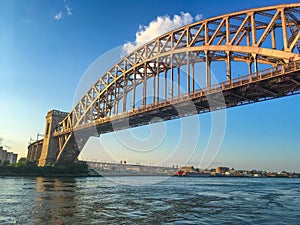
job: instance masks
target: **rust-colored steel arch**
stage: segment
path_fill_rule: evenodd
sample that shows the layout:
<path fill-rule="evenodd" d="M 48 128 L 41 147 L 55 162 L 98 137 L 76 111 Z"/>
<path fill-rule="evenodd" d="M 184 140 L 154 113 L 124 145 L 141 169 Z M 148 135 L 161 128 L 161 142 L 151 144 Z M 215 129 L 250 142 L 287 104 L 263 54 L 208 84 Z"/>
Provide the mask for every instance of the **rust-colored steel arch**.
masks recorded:
<path fill-rule="evenodd" d="M 132 92 L 135 99 L 135 90 L 138 85 L 144 85 L 142 106 L 131 105 L 131 111 L 136 112 L 137 108 L 147 108 L 147 80 L 151 77 L 155 80 L 158 75 L 170 72 L 173 79 L 173 70 L 183 66 L 187 67 L 188 93 L 193 94 L 200 90 L 195 90 L 194 77 L 194 64 L 201 62 L 205 63 L 206 69 L 206 85 L 204 89 L 208 91 L 213 88 L 210 71 L 211 63 L 215 61 L 224 61 L 226 65 L 226 81 L 229 85 L 232 83 L 231 62 L 235 61 L 247 63 L 249 70 L 249 74 L 258 74 L 258 64 L 268 64 L 275 68 L 290 62 L 299 60 L 300 16 L 300 3 L 286 4 L 254 9 L 228 14 L 200 21 L 177 29 L 160 36 L 140 47 L 123 58 L 103 75 L 96 82 L 86 93 L 69 114 L 60 124 L 54 133 L 59 139 L 59 159 L 66 149 L 75 148 L 73 131 L 87 128 L 96 124 L 101 124 L 104 119 L 117 117 L 119 104 L 123 100 L 122 113 L 128 108 L 126 104 L 127 93 Z M 158 94 L 153 99 L 154 104 L 159 104 Z M 156 93 L 160 90 L 157 82 L 154 86 Z M 166 101 L 168 97 L 165 85 L 164 96 Z M 173 89 L 172 87 L 171 101 L 173 100 Z M 73 143 L 71 147 L 66 146 L 71 142 Z M 179 79 L 180 75 L 179 69 L 177 73 Z M 78 150 L 73 155 L 79 155 Z M 178 91 L 177 96 L 181 96 Z"/>

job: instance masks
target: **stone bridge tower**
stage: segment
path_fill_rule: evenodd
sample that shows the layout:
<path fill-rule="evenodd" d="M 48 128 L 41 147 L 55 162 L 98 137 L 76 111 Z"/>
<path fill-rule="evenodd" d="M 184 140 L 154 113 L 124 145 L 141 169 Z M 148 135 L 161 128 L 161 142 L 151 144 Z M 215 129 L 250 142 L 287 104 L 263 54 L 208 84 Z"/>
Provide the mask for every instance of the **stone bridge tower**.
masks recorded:
<path fill-rule="evenodd" d="M 46 125 L 44 134 L 44 138 L 42 147 L 42 151 L 39 159 L 38 166 L 45 166 L 48 164 L 54 163 L 59 152 L 58 143 L 58 138 L 54 137 L 53 138 L 53 134 L 55 127 L 69 114 L 67 113 L 56 110 L 51 110 L 53 111 L 49 111 L 46 117 Z"/>

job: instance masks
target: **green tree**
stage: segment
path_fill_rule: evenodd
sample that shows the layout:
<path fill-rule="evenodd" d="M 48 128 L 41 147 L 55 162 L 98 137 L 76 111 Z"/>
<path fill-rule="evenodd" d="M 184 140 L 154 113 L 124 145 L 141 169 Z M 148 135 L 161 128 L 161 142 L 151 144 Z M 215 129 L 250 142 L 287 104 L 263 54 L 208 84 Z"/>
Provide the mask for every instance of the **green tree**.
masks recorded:
<path fill-rule="evenodd" d="M 25 157 L 21 157 L 23 158 L 20 158 L 16 164 L 16 167 L 23 167 L 27 166 L 27 159 Z"/>
<path fill-rule="evenodd" d="M 10 164 L 9 160 L 6 160 L 2 161 L 2 166 L 8 166 Z"/>

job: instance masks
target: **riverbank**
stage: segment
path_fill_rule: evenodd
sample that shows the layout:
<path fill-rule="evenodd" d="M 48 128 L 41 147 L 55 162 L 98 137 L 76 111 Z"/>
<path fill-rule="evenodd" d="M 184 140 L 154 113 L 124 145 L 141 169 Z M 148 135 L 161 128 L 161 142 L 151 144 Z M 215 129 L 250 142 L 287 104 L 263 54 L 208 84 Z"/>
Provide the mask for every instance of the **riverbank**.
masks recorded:
<path fill-rule="evenodd" d="M 97 176 L 98 177 L 102 177 L 95 170 L 91 169 L 89 169 L 88 165 L 85 163 L 79 162 L 81 163 L 73 163 L 66 167 L 57 167 L 51 166 L 39 167 L 33 164 L 28 163 L 11 165 L 4 166 L 0 166 L 0 175 L 1 177 L 5 177 L 9 176 L 12 177 L 93 177 Z"/>

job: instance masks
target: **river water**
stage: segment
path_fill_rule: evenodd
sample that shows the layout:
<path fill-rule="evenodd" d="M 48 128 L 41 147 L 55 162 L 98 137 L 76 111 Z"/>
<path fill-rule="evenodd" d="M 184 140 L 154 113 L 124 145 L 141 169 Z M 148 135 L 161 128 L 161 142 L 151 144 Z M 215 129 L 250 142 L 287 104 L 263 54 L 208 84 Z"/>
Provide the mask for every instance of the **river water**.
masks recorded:
<path fill-rule="evenodd" d="M 100 177 L 78 178 L 0 178 L 0 224 L 107 224 L 300 224 L 300 179 L 277 178 L 238 178 L 206 177 L 201 178 L 175 177 L 140 177 L 112 177 L 108 178 Z"/>

